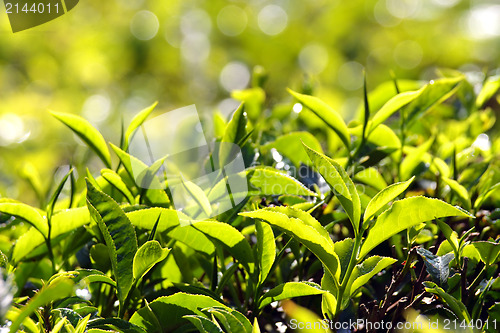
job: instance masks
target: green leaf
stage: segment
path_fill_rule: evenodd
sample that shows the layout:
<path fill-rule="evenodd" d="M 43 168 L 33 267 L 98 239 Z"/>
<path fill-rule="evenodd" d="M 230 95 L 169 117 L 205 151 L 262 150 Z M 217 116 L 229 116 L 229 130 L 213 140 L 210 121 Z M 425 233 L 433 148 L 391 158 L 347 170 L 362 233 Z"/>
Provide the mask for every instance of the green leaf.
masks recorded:
<path fill-rule="evenodd" d="M 441 286 L 446 287 L 450 271 L 449 264 L 455 257 L 455 253 L 449 253 L 442 256 L 438 256 L 423 248 L 417 248 L 417 253 L 421 256 L 424 261 L 426 268 L 427 272 L 431 275 L 432 279 Z"/>
<path fill-rule="evenodd" d="M 50 112 L 54 117 L 63 123 L 68 127 L 84 141 L 100 158 L 106 166 L 106 167 L 111 168 L 111 159 L 109 151 L 106 142 L 100 132 L 91 125 L 88 121 L 81 117 L 76 115 L 56 112 Z"/>
<path fill-rule="evenodd" d="M 253 254 L 249 244 L 245 238 L 237 229 L 226 223 L 215 221 L 201 221 L 193 223 L 192 227 L 206 235 L 210 240 L 219 242 L 226 247 L 231 254 L 251 273 L 253 272 L 254 264 Z"/>
<path fill-rule="evenodd" d="M 157 241 L 153 240 L 145 243 L 139 248 L 135 254 L 133 261 L 133 275 L 136 280 L 143 277 L 156 263 L 160 262 L 166 258 L 170 251 L 170 249 L 163 249 Z"/>
<path fill-rule="evenodd" d="M 414 179 L 416 177 L 413 177 L 407 181 L 393 184 L 379 192 L 373 197 L 366 208 L 363 219 L 365 223 L 374 217 L 383 207 L 396 198 L 408 188 Z"/>
<path fill-rule="evenodd" d="M 182 293 L 176 293 L 176 294 L 164 297 L 157 298 L 146 307 L 140 309 L 134 313 L 130 320 L 131 323 L 143 328 L 148 332 L 171 332 L 189 323 L 182 316 L 189 315 L 197 315 L 205 317 L 201 309 L 213 307 L 221 307 L 230 310 L 229 308 L 216 300 L 207 296 Z M 161 320 L 154 319 L 151 314 L 156 318 L 161 318 Z M 158 328 L 158 321 L 161 326 Z"/>
<path fill-rule="evenodd" d="M 292 132 L 280 136 L 273 142 L 268 143 L 260 148 L 263 153 L 268 151 L 273 148 L 289 159 L 296 167 L 300 167 L 301 163 L 309 164 L 309 158 L 307 154 L 304 150 L 302 144 L 303 143 L 307 145 L 316 151 L 323 153 L 321 145 L 314 135 L 308 132 Z"/>
<path fill-rule="evenodd" d="M 446 177 L 442 177 L 442 179 L 458 197 L 464 206 L 465 209 L 470 210 L 471 208 L 471 203 L 469 195 L 467 189 L 455 180 Z"/>
<path fill-rule="evenodd" d="M 385 180 L 375 167 L 371 167 L 369 168 L 365 168 L 354 176 L 353 179 L 357 181 L 373 187 L 380 192 L 388 186 Z"/>
<path fill-rule="evenodd" d="M 87 205 L 91 216 L 97 223 L 101 232 L 104 237 L 110 256 L 113 271 L 117 285 L 118 298 L 120 302 L 120 313 L 125 312 L 124 302 L 133 284 L 133 262 L 134 256 L 137 251 L 137 241 L 135 231 L 131 223 L 123 211 L 115 201 L 107 195 L 95 188 L 91 183 L 87 181 Z"/>
<path fill-rule="evenodd" d="M 140 111 L 132 120 L 127 129 L 125 133 L 125 138 L 123 150 L 126 151 L 128 148 L 130 141 L 132 138 L 135 132 L 144 122 L 149 116 L 155 108 L 159 102 L 155 102 L 150 106 Z"/>
<path fill-rule="evenodd" d="M 226 308 L 218 307 L 212 307 L 202 310 L 207 312 L 214 317 L 221 323 L 224 328 L 226 332 L 233 332 L 252 333 L 252 326 L 248 319 L 243 315 L 239 312 L 235 310 L 227 310 Z"/>
<path fill-rule="evenodd" d="M 326 123 L 331 129 L 335 131 L 342 141 L 349 150 L 350 144 L 350 136 L 346 125 L 340 114 L 333 109 L 327 104 L 318 98 L 308 95 L 301 94 L 293 91 L 289 89 L 287 89 L 289 93 Z"/>
<path fill-rule="evenodd" d="M 500 182 L 492 186 L 486 191 L 482 191 L 478 196 L 474 204 L 474 208 L 476 209 L 481 208 L 482 205 L 486 199 L 496 191 L 500 190 Z"/>
<path fill-rule="evenodd" d="M 200 333 L 224 333 L 220 327 L 208 319 L 202 316 L 196 315 L 186 315 L 182 317 L 188 320 L 197 328 Z"/>
<path fill-rule="evenodd" d="M 54 239 L 59 236 L 72 231 L 90 222 L 90 216 L 87 207 L 79 207 L 81 208 L 76 208 L 60 211 L 53 215 L 51 219 L 51 223 L 52 227 L 51 232 L 51 238 Z M 45 240 L 41 233 L 36 228 L 31 228 L 25 233 L 19 237 L 13 251 L 12 258 L 14 262 L 19 262 L 27 256 L 40 245 L 45 244 Z"/>
<path fill-rule="evenodd" d="M 274 263 L 276 255 L 276 247 L 273 230 L 269 224 L 256 221 L 255 224 L 257 236 L 257 253 L 259 265 L 259 282 L 262 284 L 266 279 Z"/>
<path fill-rule="evenodd" d="M 354 240 L 351 238 L 345 238 L 344 240 L 340 241 L 334 243 L 334 249 L 336 254 L 338 255 L 341 267 L 341 274 L 340 281 L 343 281 L 346 272 L 352 255 L 352 253 L 354 246 Z"/>
<path fill-rule="evenodd" d="M 493 76 L 488 78 L 485 82 L 480 92 L 477 97 L 476 102 L 476 106 L 478 109 L 484 107 L 487 102 L 495 95 L 500 88 L 500 76 L 496 75 L 498 76 Z"/>
<path fill-rule="evenodd" d="M 260 302 L 259 309 L 261 309 L 269 304 L 273 302 L 291 298 L 304 296 L 317 295 L 327 292 L 321 288 L 321 286 L 315 283 L 309 282 L 303 281 L 305 282 L 289 282 L 281 284 L 274 288 L 269 291 L 263 295 Z"/>
<path fill-rule="evenodd" d="M 101 172 L 101 176 L 109 183 L 119 191 L 127 200 L 132 205 L 135 201 L 134 197 L 122 179 L 117 173 L 112 170 L 108 169 L 102 169 Z"/>
<path fill-rule="evenodd" d="M 250 332 L 255 333 L 261 333 L 261 332 L 258 322 L 257 317 L 255 317 L 254 320 L 253 330 Z"/>
<path fill-rule="evenodd" d="M 267 208 L 262 210 L 240 213 L 239 215 L 262 220 L 283 230 L 298 241 L 305 245 L 323 264 L 325 268 L 334 276 L 337 282 L 340 276 L 340 264 L 338 256 L 335 252 L 333 243 L 329 236 L 325 238 L 325 233 L 318 231 L 318 226 L 315 227 L 316 223 L 312 223 L 312 219 L 307 222 L 295 217 L 289 217 L 280 211 L 273 208 Z"/>
<path fill-rule="evenodd" d="M 401 200 L 394 202 L 392 206 L 380 215 L 363 243 L 359 256 L 359 258 L 363 258 L 375 247 L 399 232 L 417 224 L 438 218 L 451 216 L 472 217 L 470 214 L 458 207 L 452 206 L 440 200 L 418 196 Z"/>
<path fill-rule="evenodd" d="M 443 299 L 443 300 L 449 307 L 452 311 L 458 318 L 460 320 L 464 320 L 468 325 L 471 319 L 469 314 L 464 304 L 449 294 L 445 292 L 442 288 L 438 287 L 434 282 L 424 281 L 423 284 L 427 292 L 434 294 L 438 296 Z"/>
<path fill-rule="evenodd" d="M 359 232 L 360 217 L 361 211 L 361 207 L 359 195 L 354 184 L 344 169 L 338 163 L 324 155 L 319 153 L 304 145 L 305 148 L 309 156 L 313 162 L 315 168 L 323 177 L 337 197 L 352 223 L 355 234 Z"/>
<path fill-rule="evenodd" d="M 220 145 L 219 156 L 219 167 L 223 168 L 234 158 L 234 154 L 238 153 L 240 149 L 236 149 L 235 145 L 241 147 L 246 136 L 246 129 L 247 119 L 246 114 L 244 111 L 244 105 L 243 102 L 233 114 L 231 119 L 227 125 Z"/>
<path fill-rule="evenodd" d="M 296 323 L 301 325 L 297 325 L 295 332 L 300 333 L 332 333 L 328 328 L 328 324 L 314 312 L 304 307 L 302 307 L 294 303 L 293 301 L 288 300 L 282 302 L 282 307 L 287 316 Z M 325 293 L 324 295 L 330 295 Z"/>
<path fill-rule="evenodd" d="M 23 322 L 25 318 L 31 315 L 34 311 L 40 307 L 47 305 L 52 302 L 56 300 L 64 298 L 70 296 L 73 292 L 73 287 L 74 285 L 72 281 L 66 278 L 58 278 L 51 283 L 45 286 L 39 291 L 36 294 L 33 298 L 29 300 L 25 307 L 22 310 L 17 317 L 12 323 L 10 327 L 10 333 L 18 332 L 18 329 Z"/>
<path fill-rule="evenodd" d="M 91 313 L 84 318 L 78 322 L 77 326 L 75 328 L 75 333 L 83 333 L 86 331 L 87 325 L 88 322 L 91 316 Z"/>
<path fill-rule="evenodd" d="M 418 117 L 416 116 L 423 114 L 432 109 L 436 106 L 442 103 L 452 96 L 457 91 L 460 84 L 465 78 L 463 75 L 452 78 L 445 78 L 431 81 L 420 90 L 422 90 L 418 97 L 409 104 L 405 111 L 407 115 L 406 121 L 410 123 Z"/>
<path fill-rule="evenodd" d="M 48 205 L 47 212 L 47 216 L 48 220 L 50 220 L 54 211 L 56 202 L 59 197 L 59 196 L 63 189 L 64 185 L 69 177 L 72 173 L 74 169 L 70 169 L 68 173 L 63 178 L 54 192 Z"/>
<path fill-rule="evenodd" d="M 394 113 L 414 100 L 421 94 L 423 88 L 416 91 L 411 91 L 400 93 L 393 97 L 383 105 L 378 112 L 376 112 L 368 126 L 369 130 L 368 133 L 370 133 L 374 130 Z"/>
<path fill-rule="evenodd" d="M 414 170 L 422 161 L 423 163 L 423 157 L 426 152 L 430 149 L 434 141 L 433 137 L 428 140 L 419 146 L 415 149 L 414 149 L 412 153 L 407 155 L 401 164 L 400 169 L 400 179 L 407 179 L 411 177 Z"/>
<path fill-rule="evenodd" d="M 193 199 L 196 205 L 195 206 L 201 208 L 204 214 L 204 218 L 211 218 L 212 210 L 211 204 L 205 193 L 199 186 L 192 182 L 184 179 L 181 173 L 181 180 L 182 186 L 188 196 Z M 193 216 L 193 218 L 197 218 L 197 216 Z"/>
<path fill-rule="evenodd" d="M 258 192 L 250 188 L 248 192 L 252 195 L 278 195 L 282 194 L 306 196 L 316 196 L 318 195 L 310 190 L 297 180 L 286 173 L 282 172 L 270 167 L 256 167 L 247 169 L 247 176 L 250 184 L 254 187 L 258 189 Z"/>
<path fill-rule="evenodd" d="M 349 279 L 344 296 L 348 300 L 356 291 L 367 283 L 374 276 L 389 266 L 398 261 L 394 258 L 375 256 L 373 256 L 368 258 L 361 263 L 356 265 Z M 344 298 L 344 302 L 346 301 Z"/>
<path fill-rule="evenodd" d="M 456 256 L 458 256 L 460 251 L 460 247 L 458 238 L 458 234 L 454 231 L 451 228 L 448 224 L 436 218 L 436 222 L 439 228 L 445 237 L 448 241 L 454 252 Z"/>
<path fill-rule="evenodd" d="M 22 203 L 14 202 L 2 202 L 0 205 L 0 213 L 1 213 L 23 219 L 30 224 L 44 236 L 42 237 L 47 237 L 48 233 L 48 225 L 47 221 L 38 210 L 28 205 Z"/>
<path fill-rule="evenodd" d="M 499 260 L 500 244 L 488 241 L 477 241 L 470 244 L 476 249 L 479 254 L 481 259 L 485 264 L 485 265 L 489 266 L 495 263 Z"/>

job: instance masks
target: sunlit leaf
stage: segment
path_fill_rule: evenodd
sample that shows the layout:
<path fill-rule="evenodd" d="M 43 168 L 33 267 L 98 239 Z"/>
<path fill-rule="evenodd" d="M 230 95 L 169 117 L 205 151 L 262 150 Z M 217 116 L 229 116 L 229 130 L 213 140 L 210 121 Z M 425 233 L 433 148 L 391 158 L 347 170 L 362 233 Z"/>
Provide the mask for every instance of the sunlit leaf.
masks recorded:
<path fill-rule="evenodd" d="M 386 205 L 391 201 L 395 199 L 408 188 L 415 178 L 413 177 L 406 182 L 396 183 L 391 185 L 387 187 L 375 195 L 371 200 L 366 208 L 363 220 L 366 222 L 372 218 Z"/>
<path fill-rule="evenodd" d="M 347 148 L 351 147 L 350 146 L 350 136 L 346 125 L 344 121 L 338 112 L 337 112 L 327 104 L 318 98 L 308 95 L 301 94 L 288 89 L 288 92 L 320 118 L 333 130 L 335 131 L 342 141 Z"/>
<path fill-rule="evenodd" d="M 467 217 L 471 217 L 471 215 L 458 207 L 452 206 L 440 200 L 418 196 L 404 199 L 394 202 L 392 206 L 380 215 L 374 225 L 370 230 L 362 246 L 359 256 L 359 258 L 363 258 L 374 248 L 392 236 L 412 226 L 438 218 L 452 216 Z"/>
<path fill-rule="evenodd" d="M 92 184 L 87 181 L 87 205 L 91 216 L 97 223 L 107 245 L 117 286 L 118 298 L 120 302 L 120 312 L 126 311 L 123 307 L 126 298 L 133 284 L 133 262 L 134 256 L 137 251 L 137 241 L 134 229 L 130 221 L 116 202 L 111 198 L 102 192 L 96 189 Z"/>
<path fill-rule="evenodd" d="M 170 249 L 163 249 L 157 241 L 153 240 L 145 243 L 139 248 L 135 254 L 133 261 L 133 273 L 134 279 L 138 279 L 143 277 L 156 263 L 160 262 L 166 258 L 170 251 Z"/>
<path fill-rule="evenodd" d="M 320 285 L 310 282 L 288 282 L 277 286 L 269 291 L 263 295 L 259 308 L 262 308 L 271 303 L 275 301 L 281 301 L 281 300 L 304 296 L 317 295 L 325 293 L 326 291 L 322 289 Z"/>
<path fill-rule="evenodd" d="M 111 159 L 109 151 L 106 142 L 100 132 L 91 125 L 88 121 L 81 117 L 76 115 L 56 112 L 51 112 L 52 115 L 63 123 L 68 127 L 76 134 L 98 155 L 105 165 L 109 168 L 111 167 Z"/>

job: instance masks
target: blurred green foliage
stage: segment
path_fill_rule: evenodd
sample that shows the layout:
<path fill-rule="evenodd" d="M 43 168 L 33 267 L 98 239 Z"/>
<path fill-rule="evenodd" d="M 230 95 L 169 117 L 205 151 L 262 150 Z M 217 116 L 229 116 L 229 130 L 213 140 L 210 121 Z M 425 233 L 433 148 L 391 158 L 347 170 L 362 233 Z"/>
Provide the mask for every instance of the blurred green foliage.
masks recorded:
<path fill-rule="evenodd" d="M 12 34 L 5 11 L 0 11 L 0 180 L 0 195 L 21 198 L 29 203 L 35 201 L 27 181 L 19 181 L 26 174 L 32 174 L 33 165 L 47 183 L 34 185 L 44 193 L 56 166 L 72 164 L 99 165 L 99 161 L 48 114 L 47 110 L 81 114 L 100 130 L 108 141 L 118 142 L 122 118 L 126 124 L 136 112 L 158 100 L 160 109 L 168 110 L 195 103 L 200 111 L 220 110 L 226 116 L 238 103 L 230 98 L 230 90 L 248 87 L 256 65 L 268 79 L 264 86 L 269 104 L 288 98 L 285 87 L 313 92 L 342 113 L 346 119 L 353 119 L 362 99 L 362 68 L 366 69 L 369 87 L 373 88 L 390 79 L 390 71 L 405 79 L 430 79 L 435 77 L 435 69 L 443 67 L 459 69 L 469 75 L 469 80 L 479 86 L 491 69 L 497 67 L 500 56 L 500 7 L 495 0 L 368 0 L 334 1 L 322 0 L 298 1 L 284 0 L 220 1 L 86 0 L 62 17 L 39 27 Z"/>

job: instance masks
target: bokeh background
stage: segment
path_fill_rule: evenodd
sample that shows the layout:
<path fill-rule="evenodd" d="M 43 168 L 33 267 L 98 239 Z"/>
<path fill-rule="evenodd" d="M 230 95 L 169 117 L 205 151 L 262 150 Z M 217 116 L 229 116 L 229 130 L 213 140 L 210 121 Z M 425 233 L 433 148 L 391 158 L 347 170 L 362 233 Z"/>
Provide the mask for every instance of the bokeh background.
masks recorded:
<path fill-rule="evenodd" d="M 193 104 L 202 112 L 220 111 L 229 114 L 238 103 L 230 97 L 231 90 L 249 87 L 255 67 L 269 75 L 265 87 L 268 105 L 290 98 L 285 87 L 295 88 L 308 87 L 342 113 L 346 119 L 352 119 L 362 98 L 363 68 L 367 72 L 369 90 L 391 79 L 390 70 L 399 78 L 429 80 L 435 77 L 437 68 L 451 68 L 470 73 L 479 81 L 498 67 L 500 58 L 500 3 L 496 0 L 252 0 L 243 1 L 199 0 L 82 0 L 73 10 L 53 21 L 39 27 L 13 34 L 4 9 L 0 10 L 0 195 L 31 202 L 35 199 L 29 183 L 35 169 L 40 175 L 40 188 L 46 187 L 58 166 L 79 163 L 99 163 L 66 127 L 49 115 L 48 110 L 80 114 L 100 130 L 108 141 L 118 142 L 122 119 L 126 124 L 136 112 L 158 100 L 160 110 L 169 110 Z"/>

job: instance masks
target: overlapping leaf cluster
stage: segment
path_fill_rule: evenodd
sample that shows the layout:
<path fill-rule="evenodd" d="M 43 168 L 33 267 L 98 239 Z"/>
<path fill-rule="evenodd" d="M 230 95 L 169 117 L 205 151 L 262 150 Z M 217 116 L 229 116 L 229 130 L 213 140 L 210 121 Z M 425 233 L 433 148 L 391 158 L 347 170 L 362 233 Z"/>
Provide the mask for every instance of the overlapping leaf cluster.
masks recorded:
<path fill-rule="evenodd" d="M 32 332 L 186 332 L 253 332 L 277 330 L 275 324 L 293 318 L 300 320 L 326 318 L 333 322 L 359 318 L 397 322 L 416 320 L 415 312 L 428 318 L 453 318 L 461 321 L 471 330 L 487 320 L 500 320 L 499 238 L 500 138 L 495 136 L 495 112 L 499 113 L 498 77 L 489 78 L 478 93 L 462 74 L 450 71 L 428 84 L 413 83 L 420 89 L 401 92 L 397 80 L 392 87 L 365 94 L 359 118 L 348 123 L 322 99 L 290 90 L 291 100 L 279 105 L 267 105 L 261 98 L 265 91 L 259 86 L 233 93 L 243 103 L 228 120 L 218 113 L 214 115 L 215 141 L 241 146 L 248 168 L 239 175 L 248 179 L 249 193 L 231 193 L 245 196 L 242 202 L 231 210 L 204 221 L 194 221 L 182 212 L 176 210 L 168 187 L 149 186 L 157 177 L 163 159 L 149 166 L 128 153 L 129 141 L 155 109 L 156 104 L 140 112 L 123 133 L 120 145 L 109 144 L 89 122 L 77 116 L 58 113 L 52 114 L 79 136 L 106 166 L 101 171 L 75 166 L 53 188 L 39 207 L 4 198 L 0 199 L 1 233 L 6 245 L 0 248 L 2 272 L 11 278 L 13 301 L 4 315 L 8 330 Z M 213 200 L 223 188 L 225 174 L 207 191 L 186 184 L 200 209 L 210 216 Z M 222 148 L 217 157 L 223 167 L 233 156 Z M 483 323 L 480 328 L 494 332 Z"/>

